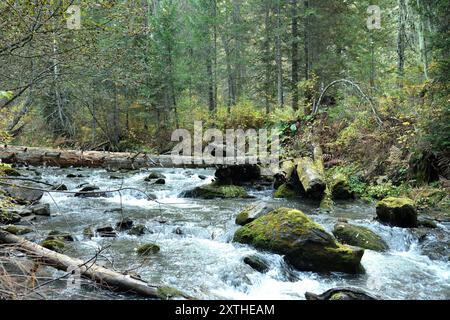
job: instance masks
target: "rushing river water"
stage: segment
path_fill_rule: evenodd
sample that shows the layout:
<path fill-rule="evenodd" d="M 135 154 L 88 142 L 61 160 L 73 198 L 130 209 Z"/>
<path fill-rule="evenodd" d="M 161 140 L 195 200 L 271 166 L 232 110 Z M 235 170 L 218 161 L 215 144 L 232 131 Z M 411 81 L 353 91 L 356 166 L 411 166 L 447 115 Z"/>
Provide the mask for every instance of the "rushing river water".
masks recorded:
<path fill-rule="evenodd" d="M 273 190 L 248 191 L 258 199 L 205 200 L 180 198 L 179 194 L 183 191 L 213 180 L 214 170 L 156 169 L 166 176 L 166 185 L 156 185 L 143 181 L 149 171 L 112 173 L 105 170 L 79 169 L 38 168 L 42 180 L 53 184 L 64 183 L 72 191 L 79 191 L 79 185 L 86 183 L 94 184 L 104 190 L 111 190 L 120 187 L 131 187 L 140 189 L 157 196 L 158 202 L 148 201 L 144 195 L 136 190 L 124 190 L 120 193 L 112 193 L 108 198 L 77 198 L 70 194 L 54 193 L 45 195 L 42 201 L 51 205 L 52 218 L 42 218 L 34 222 L 37 232 L 31 237 L 35 240 L 43 240 L 50 230 L 68 231 L 75 237 L 76 241 L 69 243 L 69 255 L 88 260 L 102 247 L 108 247 L 98 258 L 98 262 L 121 271 L 134 270 L 150 283 L 169 285 L 199 299 L 303 299 L 306 291 L 321 293 L 336 286 L 356 286 L 385 299 L 450 299 L 450 262 L 443 260 L 431 260 L 421 253 L 417 238 L 411 230 L 385 226 L 373 220 L 375 213 L 374 205 L 358 202 L 337 203 L 334 214 L 315 214 L 316 205 L 306 203 L 302 200 L 292 201 L 272 198 Z M 270 264 L 270 270 L 263 275 L 242 262 L 244 257 L 257 251 L 251 247 L 230 242 L 238 226 L 233 221 L 242 208 L 257 200 L 264 200 L 277 207 L 286 206 L 302 210 L 330 232 L 339 218 L 346 218 L 351 223 L 368 227 L 382 237 L 391 248 L 383 254 L 366 249 L 361 262 L 367 272 L 363 275 L 347 275 L 339 273 L 322 274 L 292 270 L 279 255 L 259 252 Z M 83 230 L 87 227 L 96 228 L 110 225 L 114 227 L 123 216 L 131 218 L 135 224 L 144 224 L 149 231 L 144 236 L 132 236 L 120 231 L 118 238 L 103 238 L 96 236 L 91 239 L 84 239 Z M 93 289 L 87 284 L 78 289 L 65 289 L 50 297 L 57 299 L 73 298 L 80 299 L 87 298 L 128 299 L 133 297 L 110 293 L 104 290 Z M 135 254 L 135 247 L 148 242 L 159 244 L 161 251 L 144 259 Z M 441 223 L 437 226 L 449 234 L 449 223 Z M 84 177 L 70 179 L 66 177 L 68 173 L 80 174 Z M 46 270 L 56 276 L 62 272 Z M 109 179 L 112 174 L 122 179 Z M 206 175 L 206 180 L 200 179 L 199 175 Z"/>

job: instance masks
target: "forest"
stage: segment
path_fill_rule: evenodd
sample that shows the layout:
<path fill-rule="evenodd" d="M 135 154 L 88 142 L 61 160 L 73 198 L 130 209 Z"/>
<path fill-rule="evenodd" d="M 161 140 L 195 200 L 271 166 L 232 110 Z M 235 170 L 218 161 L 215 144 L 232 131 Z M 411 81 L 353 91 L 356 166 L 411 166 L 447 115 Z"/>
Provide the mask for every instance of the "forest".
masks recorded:
<path fill-rule="evenodd" d="M 446 0 L 107 0 L 3 0 L 0 7 L 0 300 L 57 299 L 201 299 L 364 300 L 369 299 L 450 300 L 450 2 Z M 228 145 L 230 129 L 244 133 L 242 155 L 251 159 L 251 135 L 258 133 L 259 155 L 254 162 L 208 163 L 205 159 L 181 164 L 171 158 L 180 141 L 176 132 L 185 132 L 201 150 L 199 155 L 215 156 L 236 147 Z M 277 166 L 268 170 L 260 152 L 276 151 Z M 200 122 L 203 130 L 198 141 L 197 126 Z M 277 137 L 276 145 L 265 132 Z"/>

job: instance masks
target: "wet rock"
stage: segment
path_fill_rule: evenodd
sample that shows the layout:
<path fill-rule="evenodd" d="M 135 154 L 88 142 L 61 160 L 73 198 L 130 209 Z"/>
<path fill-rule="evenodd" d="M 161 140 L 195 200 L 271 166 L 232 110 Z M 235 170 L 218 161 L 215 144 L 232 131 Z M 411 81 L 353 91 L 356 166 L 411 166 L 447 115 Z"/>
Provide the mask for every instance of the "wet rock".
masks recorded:
<path fill-rule="evenodd" d="M 403 198 L 387 197 L 377 203 L 376 209 L 377 219 L 380 221 L 394 226 L 406 228 L 412 228 L 417 227 L 417 213 L 416 209 L 412 200 L 407 198 Z"/>
<path fill-rule="evenodd" d="M 21 216 L 17 213 L 13 211 L 9 211 L 5 209 L 1 210 L 0 208 L 0 224 L 14 224 L 19 222 L 20 220 L 21 222 Z"/>
<path fill-rule="evenodd" d="M 45 240 L 41 242 L 41 246 L 50 250 L 61 253 L 64 251 L 65 245 L 63 241 L 59 240 Z"/>
<path fill-rule="evenodd" d="M 12 198 L 14 203 L 25 205 L 33 204 L 38 202 L 43 196 L 44 192 L 40 190 L 35 190 L 13 186 L 4 188 L 7 195 Z M 40 189 L 42 188 L 36 184 L 26 183 L 22 186 Z"/>
<path fill-rule="evenodd" d="M 4 230 L 15 235 L 24 235 L 33 232 L 34 230 L 30 228 L 25 226 L 13 225 L 9 225 L 1 227 Z"/>
<path fill-rule="evenodd" d="M 64 184 L 59 184 L 54 186 L 50 189 L 52 190 L 63 191 L 67 191 L 68 189 L 66 185 Z"/>
<path fill-rule="evenodd" d="M 199 179 L 203 180 L 207 179 L 207 176 L 203 175 L 199 174 L 201 175 L 198 175 Z"/>
<path fill-rule="evenodd" d="M 437 228 L 437 225 L 432 219 L 428 218 L 419 218 L 418 221 L 418 225 L 419 227 L 430 228 L 432 229 Z"/>
<path fill-rule="evenodd" d="M 146 228 L 144 225 L 140 224 L 132 227 L 128 232 L 129 235 L 140 236 L 145 234 Z"/>
<path fill-rule="evenodd" d="M 69 241 L 71 242 L 75 240 L 74 239 L 72 235 L 68 233 L 64 232 L 62 232 L 55 230 L 51 230 L 53 231 L 50 231 L 46 239 L 47 240 L 52 240 Z"/>
<path fill-rule="evenodd" d="M 419 247 L 423 255 L 427 256 L 432 260 L 450 261 L 450 254 L 449 250 L 450 246 L 450 237 L 446 231 L 446 230 L 439 228 L 434 229 L 426 228 L 416 228 L 418 229 L 413 229 L 413 233 L 417 238 L 419 242 Z"/>
<path fill-rule="evenodd" d="M 274 195 L 275 198 L 282 198 L 289 199 L 294 198 L 299 196 L 298 192 L 289 184 L 288 183 L 284 183 L 278 187 Z"/>
<path fill-rule="evenodd" d="M 214 182 L 213 183 L 197 187 L 191 190 L 183 192 L 180 196 L 186 198 L 200 198 L 204 199 L 225 198 L 253 198 L 248 195 L 244 188 L 238 186 L 228 185 L 220 185 Z"/>
<path fill-rule="evenodd" d="M 269 265 L 267 261 L 261 257 L 257 255 L 252 255 L 245 257 L 243 261 L 248 265 L 257 271 L 261 273 L 266 273 L 269 269 Z"/>
<path fill-rule="evenodd" d="M 117 237 L 117 235 L 113 228 L 111 226 L 107 226 L 105 227 L 101 227 L 96 229 L 96 231 L 100 237 Z"/>
<path fill-rule="evenodd" d="M 149 244 L 144 244 L 140 246 L 136 249 L 138 255 L 143 256 L 154 254 L 160 251 L 160 247 L 158 245 L 151 243 L 147 243 Z"/>
<path fill-rule="evenodd" d="M 179 227 L 177 227 L 174 231 L 175 234 L 179 235 L 183 235 L 184 234 L 183 230 Z"/>
<path fill-rule="evenodd" d="M 250 182 L 261 179 L 261 171 L 259 166 L 246 164 L 244 165 L 233 165 L 220 168 L 216 170 L 215 175 L 217 181 L 221 184 L 240 185 L 247 182 Z"/>
<path fill-rule="evenodd" d="M 76 174 L 70 173 L 65 176 L 68 178 L 81 178 L 84 176 L 81 174 Z"/>
<path fill-rule="evenodd" d="M 108 177 L 112 180 L 119 180 L 123 178 L 117 175 L 111 175 Z"/>
<path fill-rule="evenodd" d="M 265 215 L 242 227 L 236 231 L 233 241 L 251 245 L 258 249 L 267 250 L 279 254 L 284 255 L 286 261 L 299 270 L 324 272 L 329 271 L 338 271 L 350 273 L 359 273 L 364 271 L 360 262 L 364 253 L 363 249 L 338 243 L 334 237 L 326 232 L 321 226 L 316 223 L 302 212 L 298 210 L 286 208 L 279 208 Z"/>
<path fill-rule="evenodd" d="M 369 229 L 365 227 L 352 225 L 347 223 L 339 223 L 334 226 L 333 235 L 342 243 L 376 251 L 386 251 L 388 247 L 381 237 L 376 234 Z"/>
<path fill-rule="evenodd" d="M 340 287 L 336 288 L 330 289 L 320 295 L 308 292 L 304 293 L 307 300 L 378 300 L 378 298 L 360 289 L 356 288 L 348 288 Z"/>
<path fill-rule="evenodd" d="M 80 197 L 84 198 L 93 197 L 105 197 L 107 196 L 106 192 L 94 192 L 92 191 L 99 190 L 100 190 L 100 188 L 94 185 L 88 185 L 80 189 L 75 195 L 75 197 Z"/>
<path fill-rule="evenodd" d="M 150 172 L 148 176 L 143 180 L 148 181 L 150 181 L 158 179 L 164 179 L 166 178 L 164 174 L 154 171 L 151 171 L 153 172 Z"/>
<path fill-rule="evenodd" d="M 159 179 L 158 179 L 153 183 L 159 185 L 164 185 L 166 183 L 165 180 L 166 179 L 161 178 Z"/>
<path fill-rule="evenodd" d="M 0 170 L 0 172 L 7 176 L 16 177 L 21 176 L 21 174 L 16 170 L 12 168 L 5 167 L 1 167 Z"/>
<path fill-rule="evenodd" d="M 94 233 L 90 227 L 85 227 L 87 228 L 83 229 L 83 235 L 85 239 L 92 239 L 90 238 L 94 237 Z"/>
<path fill-rule="evenodd" d="M 124 218 L 116 224 L 116 230 L 123 231 L 125 231 L 131 229 L 133 225 L 133 221 L 129 218 Z"/>
<path fill-rule="evenodd" d="M 251 205 L 247 207 L 242 211 L 240 212 L 236 218 L 235 223 L 242 226 L 253 221 L 257 218 L 262 216 L 268 213 L 273 210 L 274 210 L 274 208 L 266 203 L 262 202 L 260 202 Z"/>
<path fill-rule="evenodd" d="M 38 204 L 31 207 L 30 208 L 31 212 L 36 215 L 45 216 L 49 216 L 51 215 L 50 210 L 50 205 L 48 204 Z"/>
<path fill-rule="evenodd" d="M 178 297 L 179 298 L 191 299 L 192 301 L 192 297 L 190 297 L 184 293 L 176 289 L 166 286 L 159 286 L 157 290 L 157 295 L 158 295 L 160 299 L 165 300 L 176 298 Z"/>

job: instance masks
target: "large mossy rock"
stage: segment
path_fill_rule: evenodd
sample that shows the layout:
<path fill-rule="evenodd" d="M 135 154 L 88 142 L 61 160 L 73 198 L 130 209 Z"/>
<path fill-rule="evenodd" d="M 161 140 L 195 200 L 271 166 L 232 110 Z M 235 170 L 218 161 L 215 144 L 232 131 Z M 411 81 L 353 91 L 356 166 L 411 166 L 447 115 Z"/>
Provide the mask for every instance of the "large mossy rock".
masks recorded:
<path fill-rule="evenodd" d="M 236 242 L 252 245 L 257 248 L 284 255 L 286 261 L 299 270 L 324 272 L 329 271 L 338 271 L 350 273 L 358 273 L 363 271 L 360 261 L 364 253 L 363 249 L 340 244 L 336 240 L 333 236 L 329 234 L 320 226 L 302 212 L 298 210 L 286 208 L 279 208 L 259 218 L 237 230 L 233 240 Z"/>
<path fill-rule="evenodd" d="M 261 171 L 259 166 L 257 165 L 243 164 L 245 165 L 233 165 L 220 168 L 216 170 L 215 175 L 216 179 L 220 184 L 239 185 L 244 183 L 251 182 L 261 179 Z"/>
<path fill-rule="evenodd" d="M 191 190 L 186 191 L 181 194 L 182 197 L 187 198 L 200 198 L 204 199 L 225 198 L 253 198 L 248 195 L 244 188 L 239 186 L 229 185 L 221 185 L 217 183 L 210 183 L 212 184 L 203 185 L 195 188 Z"/>
<path fill-rule="evenodd" d="M 236 218 L 235 222 L 239 225 L 243 225 L 247 224 L 264 215 L 274 210 L 274 208 L 266 203 L 262 202 L 258 202 L 260 203 L 255 203 L 248 206 L 241 211 Z"/>
<path fill-rule="evenodd" d="M 277 198 L 281 198 L 290 199 L 299 196 L 299 193 L 295 190 L 293 186 L 292 187 L 289 183 L 285 183 L 278 187 L 278 188 L 275 192 L 274 197 Z"/>
<path fill-rule="evenodd" d="M 377 203 L 376 208 L 377 219 L 380 221 L 394 226 L 406 228 L 413 228 L 418 226 L 417 213 L 413 200 L 407 198 L 403 198 L 387 197 Z"/>
<path fill-rule="evenodd" d="M 352 199 L 354 198 L 354 194 L 351 190 L 349 185 L 349 181 L 347 176 L 339 173 L 335 175 L 331 178 L 330 187 L 332 198 L 332 199 L 337 200 L 341 200 Z"/>
<path fill-rule="evenodd" d="M 347 223 L 339 223 L 334 226 L 333 235 L 342 243 L 363 248 L 382 252 L 388 249 L 387 245 L 380 236 L 379 236 L 366 227 L 352 225 Z"/>

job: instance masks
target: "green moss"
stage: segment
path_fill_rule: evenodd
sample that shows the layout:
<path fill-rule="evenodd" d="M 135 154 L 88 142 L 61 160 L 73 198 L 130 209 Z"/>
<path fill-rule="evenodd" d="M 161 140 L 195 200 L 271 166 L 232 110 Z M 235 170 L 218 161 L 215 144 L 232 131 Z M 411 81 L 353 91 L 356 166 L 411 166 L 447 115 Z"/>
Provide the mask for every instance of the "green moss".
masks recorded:
<path fill-rule="evenodd" d="M 231 185 L 222 185 L 215 183 L 204 185 L 196 188 L 190 192 L 188 192 L 188 195 L 197 198 L 209 199 L 220 198 L 250 198 L 250 197 L 243 187 Z"/>
<path fill-rule="evenodd" d="M 414 201 L 408 198 L 407 198 L 387 197 L 377 203 L 377 206 L 383 206 L 391 208 L 400 208 L 408 205 L 410 206 L 414 206 Z"/>
<path fill-rule="evenodd" d="M 8 225 L 2 228 L 4 229 L 4 230 L 15 235 L 22 235 L 30 233 L 34 231 L 33 229 L 24 226 Z"/>
<path fill-rule="evenodd" d="M 53 251 L 60 252 L 60 253 L 64 251 L 65 245 L 63 241 L 59 240 L 44 240 L 41 244 L 41 246 L 48 249 Z"/>
<path fill-rule="evenodd" d="M 247 221 L 249 213 L 249 209 L 246 208 L 238 214 L 235 220 L 235 223 L 239 225 L 244 225 Z"/>
<path fill-rule="evenodd" d="M 149 243 L 150 244 L 145 244 L 138 247 L 137 250 L 136 249 L 138 255 L 145 256 L 152 254 L 154 254 L 160 251 L 160 247 L 159 246 L 155 244 Z"/>
<path fill-rule="evenodd" d="M 160 299 L 165 300 L 178 297 L 183 298 L 188 298 L 188 296 L 182 292 L 174 288 L 166 286 L 162 286 L 157 288 L 157 295 Z"/>
<path fill-rule="evenodd" d="M 298 196 L 297 192 L 285 183 L 284 183 L 277 189 L 274 195 L 275 198 L 284 198 L 288 199 L 293 198 Z"/>
<path fill-rule="evenodd" d="M 379 236 L 374 233 L 369 229 L 361 226 L 356 226 L 345 223 L 339 223 L 334 226 L 333 234 L 340 242 L 359 247 L 376 251 L 383 251 L 387 250 L 387 246 L 380 236 Z"/>
<path fill-rule="evenodd" d="M 338 293 L 334 293 L 330 298 L 330 300 L 343 300 L 345 299 L 345 295 L 340 292 L 336 292 Z"/>
<path fill-rule="evenodd" d="M 402 227 L 417 227 L 417 212 L 415 208 L 414 203 L 411 199 L 406 198 L 402 198 L 388 197 L 378 202 L 376 208 L 377 218 L 381 221 L 395 226 Z"/>

